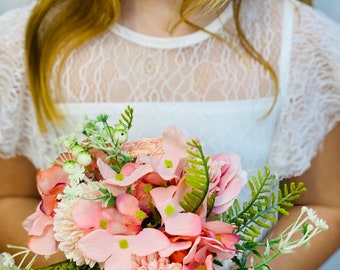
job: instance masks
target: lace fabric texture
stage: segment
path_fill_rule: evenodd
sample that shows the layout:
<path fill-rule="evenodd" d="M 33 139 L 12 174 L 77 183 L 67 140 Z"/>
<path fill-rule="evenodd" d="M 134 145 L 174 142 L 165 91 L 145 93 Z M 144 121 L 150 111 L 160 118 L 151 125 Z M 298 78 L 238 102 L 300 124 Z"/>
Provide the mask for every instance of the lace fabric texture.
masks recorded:
<path fill-rule="evenodd" d="M 152 38 L 135 33 L 119 25 L 102 35 L 88 42 L 72 54 L 65 65 L 61 79 L 61 89 L 53 89 L 53 96 L 68 115 L 65 127 L 57 127 L 51 124 L 48 134 L 40 134 L 27 84 L 23 46 L 25 26 L 31 7 L 11 11 L 0 17 L 0 156 L 6 158 L 21 155 L 27 156 L 39 169 L 47 166 L 54 158 L 56 151 L 54 141 L 61 135 L 68 134 L 83 115 L 95 116 L 99 112 L 117 116 L 128 103 L 137 107 L 135 124 L 130 139 L 157 136 L 169 124 L 177 125 L 189 136 L 199 136 L 210 155 L 223 151 L 241 154 L 244 168 L 251 171 L 268 163 L 281 178 L 301 174 L 310 166 L 310 162 L 320 146 L 324 137 L 339 120 L 340 89 L 340 53 L 338 45 L 340 41 L 340 27 L 313 9 L 290 0 L 267 1 L 263 0 L 244 0 L 241 13 L 242 26 L 251 44 L 268 60 L 280 77 L 280 94 L 274 110 L 266 119 L 260 120 L 269 109 L 273 101 L 274 87 L 272 79 L 264 68 L 240 49 L 232 17 L 232 7 L 228 7 L 208 28 L 229 41 L 233 46 L 229 46 L 201 32 L 182 37 L 166 38 Z"/>
<path fill-rule="evenodd" d="M 45 134 L 40 134 L 26 78 L 24 44 L 24 31 L 31 7 L 14 10 L 0 17 L 0 157 L 7 158 L 23 155 L 29 158 L 37 168 L 45 168 L 54 159 L 58 151 L 54 144 L 58 137 L 71 133 L 83 116 L 95 117 L 100 113 L 108 113 L 114 122 L 129 103 L 135 108 L 135 120 L 130 136 L 130 140 L 159 136 L 168 125 L 176 125 L 188 136 L 198 136 L 206 153 L 211 155 L 223 152 L 241 155 L 242 167 L 251 174 L 266 164 L 280 177 L 298 176 L 308 168 L 313 157 L 320 147 L 325 136 L 340 119 L 340 27 L 318 12 L 293 0 L 242 0 L 241 23 L 247 38 L 272 66 L 278 75 L 280 82 L 279 97 L 271 114 L 263 119 L 273 102 L 274 92 L 273 82 L 268 73 L 259 63 L 248 56 L 239 46 L 232 17 L 232 7 L 228 7 L 220 17 L 207 26 L 209 30 L 225 38 L 232 46 L 227 45 L 201 32 L 182 37 L 166 38 L 154 38 L 137 34 L 119 25 L 102 35 L 88 42 L 72 54 L 65 65 L 61 79 L 61 88 L 53 90 L 52 96 L 67 116 L 64 126 L 56 126 L 49 122 L 49 131 Z M 250 191 L 244 188 L 239 198 L 241 202 L 250 198 Z"/>

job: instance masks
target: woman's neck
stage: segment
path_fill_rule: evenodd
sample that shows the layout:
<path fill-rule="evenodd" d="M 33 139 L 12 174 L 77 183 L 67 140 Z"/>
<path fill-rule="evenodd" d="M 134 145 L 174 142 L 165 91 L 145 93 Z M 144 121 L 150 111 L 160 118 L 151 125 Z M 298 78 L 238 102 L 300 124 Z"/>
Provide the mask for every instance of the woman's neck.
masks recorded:
<path fill-rule="evenodd" d="M 123 1 L 122 11 L 118 23 L 132 30 L 142 34 L 159 37 L 181 36 L 190 34 L 196 31 L 197 29 L 185 23 L 181 23 L 171 32 L 172 28 L 180 20 L 179 12 L 182 1 L 174 0 L 131 0 L 127 1 Z M 221 11 L 220 12 L 198 13 L 187 18 L 193 23 L 201 27 L 204 27 L 213 21 Z"/>

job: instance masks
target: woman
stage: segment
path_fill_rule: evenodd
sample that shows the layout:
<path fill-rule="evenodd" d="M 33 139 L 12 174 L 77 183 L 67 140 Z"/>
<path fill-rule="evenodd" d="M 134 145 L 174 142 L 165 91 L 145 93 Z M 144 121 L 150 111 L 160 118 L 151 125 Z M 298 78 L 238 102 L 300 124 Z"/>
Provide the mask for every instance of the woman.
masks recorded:
<path fill-rule="evenodd" d="M 78 0 L 50 1 L 45 0 L 38 3 L 29 19 L 31 9 L 22 9 L 3 16 L 0 21 L 1 65 L 1 127 L 0 146 L 2 175 L 1 204 L 1 233 L 2 249 L 6 243 L 21 243 L 26 234 L 19 229 L 21 221 L 36 208 L 34 177 L 35 168 L 45 168 L 54 157 L 54 142 L 57 137 L 70 131 L 72 127 L 85 113 L 91 117 L 105 111 L 115 118 L 128 103 L 136 109 L 132 138 L 151 137 L 158 135 L 166 126 L 174 124 L 186 133 L 200 138 L 207 154 L 224 151 L 241 155 L 243 168 L 251 173 L 268 163 L 273 171 L 282 179 L 304 181 L 309 191 L 296 202 L 289 217 L 281 219 L 271 233 L 278 233 L 297 217 L 300 205 L 311 205 L 331 228 L 316 238 L 310 247 L 301 249 L 296 253 L 279 257 L 271 266 L 275 269 L 317 269 L 339 246 L 340 199 L 337 162 L 339 157 L 339 91 L 340 53 L 338 48 L 340 27 L 309 7 L 292 0 L 174 1 L 91 1 Z M 241 200 L 249 198 L 249 189 L 241 193 Z M 25 40 L 25 28 L 28 20 L 28 26 Z"/>

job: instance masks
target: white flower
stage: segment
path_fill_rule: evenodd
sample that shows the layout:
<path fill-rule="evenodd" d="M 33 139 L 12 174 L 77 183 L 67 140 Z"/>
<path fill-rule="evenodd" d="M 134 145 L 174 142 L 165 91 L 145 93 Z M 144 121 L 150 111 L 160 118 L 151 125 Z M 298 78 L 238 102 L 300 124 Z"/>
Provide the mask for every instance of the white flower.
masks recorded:
<path fill-rule="evenodd" d="M 63 193 L 58 195 L 58 199 L 61 200 L 63 199 L 72 200 L 76 198 L 80 198 L 84 196 L 84 192 L 82 187 L 80 185 L 73 182 L 71 182 L 70 185 L 65 186 Z"/>
<path fill-rule="evenodd" d="M 77 184 L 82 180 L 84 180 L 85 174 L 85 170 L 84 166 L 81 165 L 72 160 L 67 160 L 63 165 L 63 169 L 69 176 L 70 181 L 75 183 Z"/>
<path fill-rule="evenodd" d="M 314 210 L 305 206 L 301 207 L 301 213 L 294 223 L 289 227 L 281 234 L 281 238 L 279 244 L 279 248 L 280 252 L 284 254 L 293 252 L 294 249 L 309 243 L 310 239 L 315 236 L 323 230 L 327 230 L 328 226 L 325 221 L 319 218 Z M 299 238 L 294 239 L 293 235 L 302 233 L 300 232 L 304 232 L 303 236 Z M 307 222 L 311 221 L 315 226 Z"/>
<path fill-rule="evenodd" d="M 65 255 L 67 259 L 73 260 L 78 266 L 86 264 L 93 268 L 96 262 L 84 257 L 78 248 L 77 242 L 84 236 L 85 231 L 76 225 L 73 219 L 72 212 L 74 205 L 78 200 L 77 198 L 72 200 L 64 200 L 60 201 L 55 211 L 54 224 L 55 235 L 55 239 L 59 242 L 59 248 Z M 86 184 L 79 184 L 84 190 L 87 189 Z"/>
<path fill-rule="evenodd" d="M 15 262 L 13 256 L 10 254 L 6 252 L 2 252 L 1 254 L 0 252 L 0 266 L 2 266 L 12 268 L 15 266 Z"/>
<path fill-rule="evenodd" d="M 328 226 L 326 222 L 318 217 L 315 211 L 312 208 L 308 208 L 303 210 L 307 212 L 308 217 L 315 225 L 316 226 L 322 230 L 327 230 L 328 228 Z"/>

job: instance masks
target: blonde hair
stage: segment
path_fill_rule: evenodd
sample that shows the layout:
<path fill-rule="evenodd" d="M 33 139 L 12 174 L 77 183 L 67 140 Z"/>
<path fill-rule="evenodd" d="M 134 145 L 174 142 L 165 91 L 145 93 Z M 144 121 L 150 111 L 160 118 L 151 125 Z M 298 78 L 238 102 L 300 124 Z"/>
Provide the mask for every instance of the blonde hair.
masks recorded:
<path fill-rule="evenodd" d="M 122 0 L 40 0 L 36 5 L 27 24 L 25 44 L 29 86 L 34 104 L 37 117 L 38 123 L 42 131 L 46 131 L 46 121 L 59 122 L 63 117 L 62 113 L 58 110 L 51 97 L 51 82 L 58 84 L 60 71 L 64 63 L 71 52 L 88 40 L 106 31 L 116 23 L 120 13 Z M 240 26 L 239 19 L 241 4 L 242 0 L 232 0 L 234 9 L 234 18 L 237 31 L 240 41 L 246 52 L 252 57 L 261 63 L 269 72 L 275 85 L 275 97 L 277 97 L 278 91 L 278 81 L 275 72 L 268 62 L 257 52 L 248 41 Z M 188 17 L 199 9 L 215 10 L 222 7 L 228 0 L 184 0 L 180 9 L 181 21 L 189 24 Z M 57 72 L 57 78 L 52 78 L 52 70 L 57 60 L 57 58 L 61 60 Z M 193 25 L 199 29 L 204 30 L 197 26 Z M 213 36 L 220 39 L 217 35 Z"/>

